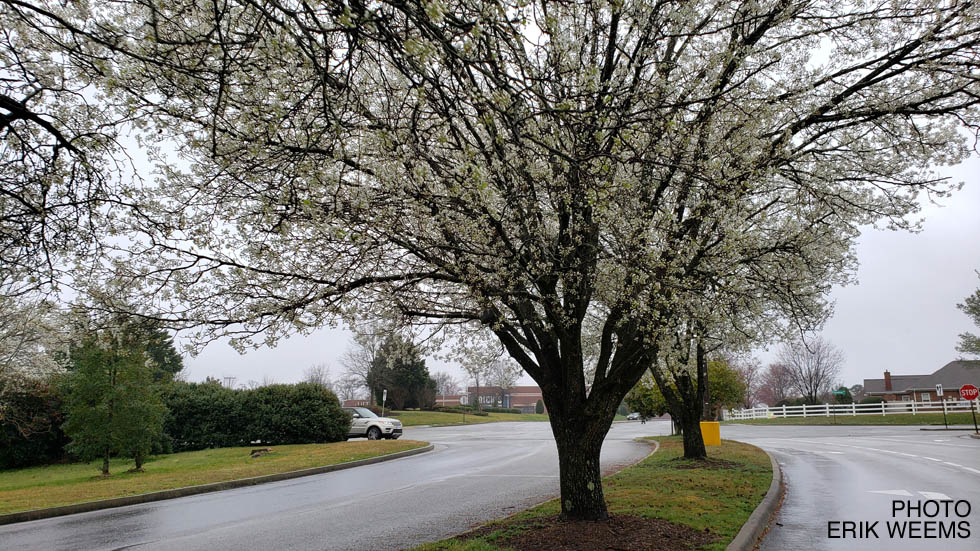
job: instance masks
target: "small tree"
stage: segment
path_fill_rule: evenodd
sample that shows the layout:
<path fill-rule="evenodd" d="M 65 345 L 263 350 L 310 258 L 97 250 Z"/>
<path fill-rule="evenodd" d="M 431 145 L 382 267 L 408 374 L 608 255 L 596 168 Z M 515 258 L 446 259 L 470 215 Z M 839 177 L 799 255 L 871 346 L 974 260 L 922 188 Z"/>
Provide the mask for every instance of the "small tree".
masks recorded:
<path fill-rule="evenodd" d="M 543 414 L 544 412 L 544 404 L 543 402 L 540 398 L 536 403 L 535 409 L 535 413 L 539 414 Z"/>
<path fill-rule="evenodd" d="M 642 416 L 647 417 L 658 417 L 668 413 L 668 405 L 658 385 L 651 376 L 648 375 L 643 377 L 625 398 L 626 403 L 632 411 L 638 413 Z"/>
<path fill-rule="evenodd" d="M 71 440 L 67 450 L 84 461 L 102 457 L 101 473 L 109 475 L 109 459 L 112 454 L 121 453 L 135 460 L 137 470 L 141 469 L 144 460 L 161 434 L 164 416 L 166 411 L 153 385 L 153 366 L 144 343 L 139 340 L 140 332 L 122 325 L 107 329 L 88 329 L 70 352 L 72 368 L 68 378 L 69 392 L 66 404 L 67 419 L 62 428 Z"/>
<path fill-rule="evenodd" d="M 708 402 L 711 415 L 708 419 L 717 420 L 722 409 L 735 406 L 743 402 L 747 386 L 737 370 L 724 361 L 709 361 L 708 366 Z"/>

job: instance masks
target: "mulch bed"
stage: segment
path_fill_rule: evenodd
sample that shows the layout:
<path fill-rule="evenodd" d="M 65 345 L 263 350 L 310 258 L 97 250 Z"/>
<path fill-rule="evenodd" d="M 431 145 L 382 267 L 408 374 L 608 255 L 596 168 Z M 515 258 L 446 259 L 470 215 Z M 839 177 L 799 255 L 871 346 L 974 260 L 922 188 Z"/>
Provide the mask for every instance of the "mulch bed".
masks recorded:
<path fill-rule="evenodd" d="M 677 469 L 712 469 L 721 470 L 734 469 L 740 467 L 740 463 L 722 459 L 714 458 L 710 458 L 692 460 L 680 457 L 669 460 L 674 463 L 673 467 Z"/>
<path fill-rule="evenodd" d="M 559 522 L 557 515 L 521 522 L 507 523 L 484 527 L 463 536 L 463 538 L 486 535 L 495 531 L 510 529 L 514 531 L 494 540 L 495 545 L 522 551 L 672 551 L 691 550 L 715 541 L 718 537 L 708 532 L 702 532 L 663 520 L 626 515 L 613 515 L 605 522 L 581 521 Z"/>

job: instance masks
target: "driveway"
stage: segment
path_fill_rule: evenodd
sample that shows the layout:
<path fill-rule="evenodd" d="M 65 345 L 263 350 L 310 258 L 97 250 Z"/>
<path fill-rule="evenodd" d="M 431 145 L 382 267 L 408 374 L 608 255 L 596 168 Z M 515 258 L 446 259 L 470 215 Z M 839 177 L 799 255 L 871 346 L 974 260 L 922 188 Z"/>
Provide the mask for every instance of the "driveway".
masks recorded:
<path fill-rule="evenodd" d="M 835 426 L 771 426 L 727 425 L 722 428 L 722 436 L 755 444 L 773 453 L 783 469 L 787 488 L 785 500 L 774 525 L 760 547 L 760 551 L 782 551 L 791 549 L 824 550 L 912 550 L 975 551 L 980 549 L 980 440 L 969 438 L 967 432 L 926 431 L 916 427 Z M 946 512 L 943 500 L 951 500 L 956 508 Z M 949 535 L 950 523 L 954 523 L 955 535 Z"/>
<path fill-rule="evenodd" d="M 0 548 L 22 551 L 97 550 L 332 550 L 398 549 L 446 537 L 553 497 L 558 494 L 557 453 L 548 423 L 495 423 L 462 427 L 406 428 L 404 438 L 428 441 L 435 445 L 434 451 L 404 459 L 293 480 L 171 500 L 29 522 L 0 527 Z M 650 446 L 632 441 L 635 437 L 670 433 L 667 422 L 614 423 L 602 450 L 603 469 L 617 468 L 636 462 L 649 453 Z"/>

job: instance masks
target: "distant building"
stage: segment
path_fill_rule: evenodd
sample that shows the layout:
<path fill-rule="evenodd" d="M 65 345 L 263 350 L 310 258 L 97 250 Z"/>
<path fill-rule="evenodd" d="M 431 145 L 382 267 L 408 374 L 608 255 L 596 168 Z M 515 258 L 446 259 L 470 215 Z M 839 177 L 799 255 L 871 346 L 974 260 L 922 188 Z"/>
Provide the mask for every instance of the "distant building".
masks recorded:
<path fill-rule="evenodd" d="M 974 361 L 959 360 L 952 361 L 930 375 L 892 375 L 886 369 L 883 379 L 864 379 L 864 391 L 867 396 L 880 396 L 887 401 L 937 401 L 941 399 L 936 393 L 936 385 L 941 384 L 943 388 L 943 399 L 959 399 L 959 388 L 966 384 L 980 385 L 980 360 Z"/>
<path fill-rule="evenodd" d="M 438 406 L 447 407 L 458 406 L 466 403 L 466 394 L 437 395 L 434 403 Z"/>
<path fill-rule="evenodd" d="M 480 404 L 484 407 L 496 407 L 520 409 L 522 413 L 535 413 L 538 400 L 543 400 L 541 389 L 537 386 L 517 386 L 504 389 L 494 386 L 480 386 L 479 391 Z M 478 387 L 472 386 L 467 388 L 464 405 L 474 403 Z"/>
<path fill-rule="evenodd" d="M 370 406 L 370 400 L 366 399 L 354 399 L 350 400 L 344 400 L 342 404 L 343 407 L 366 407 Z"/>

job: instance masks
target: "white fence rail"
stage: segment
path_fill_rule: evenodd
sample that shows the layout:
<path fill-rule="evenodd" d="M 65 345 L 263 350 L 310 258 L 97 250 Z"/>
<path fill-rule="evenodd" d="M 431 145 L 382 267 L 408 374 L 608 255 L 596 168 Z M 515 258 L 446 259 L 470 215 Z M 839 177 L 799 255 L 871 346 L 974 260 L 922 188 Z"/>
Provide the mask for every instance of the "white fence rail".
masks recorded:
<path fill-rule="evenodd" d="M 726 420 L 762 419 L 769 418 L 800 417 L 821 417 L 867 415 L 909 414 L 934 413 L 965 411 L 970 412 L 970 401 L 962 400 L 949 400 L 945 401 L 897 401 L 868 404 L 827 404 L 792 406 L 780 406 L 733 410 L 727 412 Z"/>

